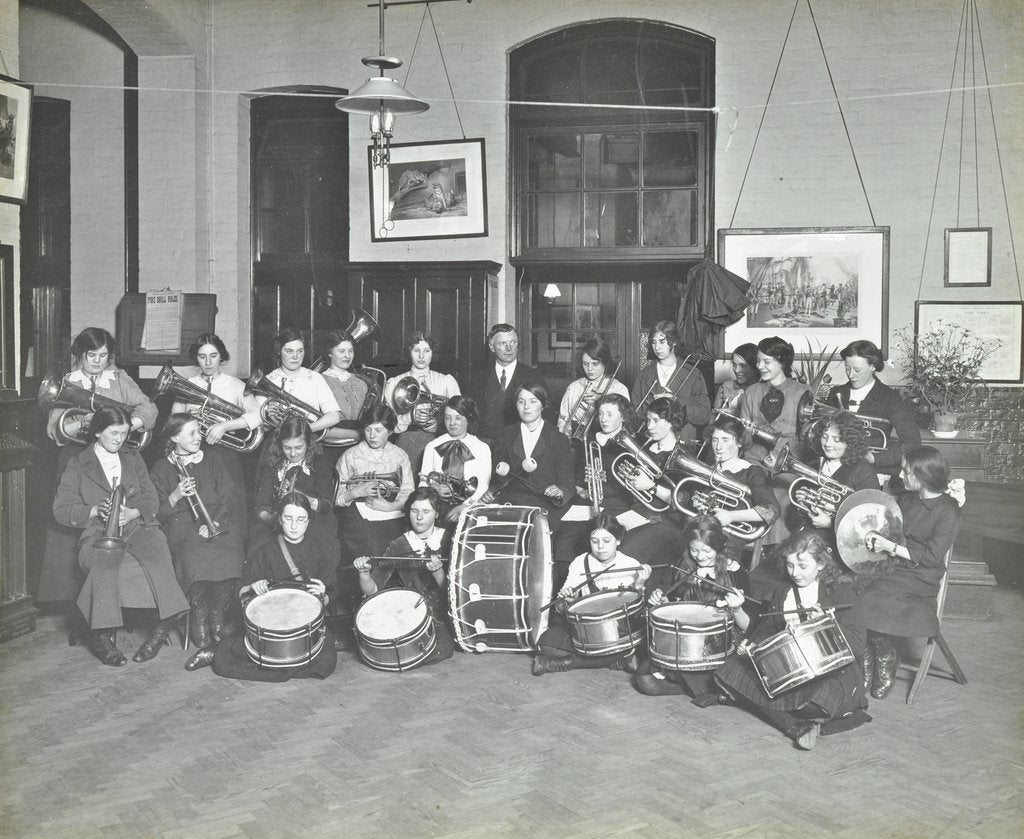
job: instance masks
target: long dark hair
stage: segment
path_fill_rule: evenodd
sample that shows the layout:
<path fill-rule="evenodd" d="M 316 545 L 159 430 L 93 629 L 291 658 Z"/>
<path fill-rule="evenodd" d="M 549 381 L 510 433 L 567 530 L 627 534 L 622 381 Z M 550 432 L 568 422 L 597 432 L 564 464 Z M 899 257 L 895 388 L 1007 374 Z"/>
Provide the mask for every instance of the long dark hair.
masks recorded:
<path fill-rule="evenodd" d="M 691 542 L 699 541 L 716 551 L 715 569 L 715 582 L 730 589 L 735 584 L 729 566 L 734 560 L 730 546 L 722 525 L 714 516 L 702 515 L 692 519 L 680 530 L 681 538 L 681 555 L 678 565 L 692 574 L 697 574 L 698 563 L 690 554 L 689 547 Z M 675 599 L 680 600 L 693 600 L 712 605 L 724 594 L 701 583 L 689 576 Z"/>
<path fill-rule="evenodd" d="M 784 569 L 786 557 L 793 554 L 808 553 L 813 557 L 820 567 L 817 579 L 824 586 L 829 587 L 846 576 L 836 560 L 832 550 L 825 541 L 823 537 L 812 531 L 799 531 L 792 534 L 777 547 L 777 555 Z"/>

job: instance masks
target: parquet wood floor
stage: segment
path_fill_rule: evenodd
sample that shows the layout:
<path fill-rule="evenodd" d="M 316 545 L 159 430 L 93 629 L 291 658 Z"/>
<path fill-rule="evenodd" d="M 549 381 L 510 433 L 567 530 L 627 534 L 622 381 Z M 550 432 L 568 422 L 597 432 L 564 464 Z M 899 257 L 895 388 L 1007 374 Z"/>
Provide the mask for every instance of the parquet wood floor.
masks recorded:
<path fill-rule="evenodd" d="M 372 672 L 346 653 L 329 680 L 257 685 L 181 670 L 188 653 L 166 646 L 151 663 L 115 669 L 101 666 L 84 647 L 68 648 L 59 618 L 43 618 L 38 632 L 0 646 L 0 835 L 7 837 L 161 837 L 165 839 L 276 839 L 280 837 L 450 837 L 454 839 L 541 837 L 957 837 L 1022 836 L 1024 596 L 1013 590 L 996 591 L 993 621 L 946 621 L 945 633 L 971 679 L 967 687 L 930 677 L 915 706 L 903 704 L 909 673 L 888 700 L 873 703 L 874 722 L 848 733 L 822 738 L 813 752 L 799 752 L 783 736 L 737 707 L 698 709 L 681 697 L 644 697 L 633 690 L 625 672 L 579 671 L 531 677 L 526 654 L 460 654 L 439 665 L 402 675 Z M 138 637 L 120 643 L 129 656 Z"/>

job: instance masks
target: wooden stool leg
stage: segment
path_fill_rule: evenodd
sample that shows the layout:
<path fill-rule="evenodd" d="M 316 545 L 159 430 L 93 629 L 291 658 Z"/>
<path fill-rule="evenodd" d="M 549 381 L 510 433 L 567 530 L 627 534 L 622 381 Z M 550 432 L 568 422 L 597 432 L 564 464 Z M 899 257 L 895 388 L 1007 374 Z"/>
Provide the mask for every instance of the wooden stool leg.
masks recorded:
<path fill-rule="evenodd" d="M 951 650 L 948 644 L 940 633 L 935 639 L 953 673 L 954 678 L 957 683 L 961 685 L 967 684 L 967 679 L 965 674 Z"/>
<path fill-rule="evenodd" d="M 917 694 L 929 672 L 935 648 L 935 639 L 929 638 L 926 643 L 923 653 L 906 700 L 906 704 L 912 704 L 915 700 Z"/>

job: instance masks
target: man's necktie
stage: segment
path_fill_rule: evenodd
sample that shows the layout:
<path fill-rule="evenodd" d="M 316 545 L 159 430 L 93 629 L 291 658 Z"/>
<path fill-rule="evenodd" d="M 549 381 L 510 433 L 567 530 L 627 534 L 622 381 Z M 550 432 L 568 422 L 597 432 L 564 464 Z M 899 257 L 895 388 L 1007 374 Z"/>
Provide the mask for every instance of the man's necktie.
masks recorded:
<path fill-rule="evenodd" d="M 507 389 L 507 378 L 505 369 L 503 367 L 500 377 L 499 381 L 503 392 Z"/>

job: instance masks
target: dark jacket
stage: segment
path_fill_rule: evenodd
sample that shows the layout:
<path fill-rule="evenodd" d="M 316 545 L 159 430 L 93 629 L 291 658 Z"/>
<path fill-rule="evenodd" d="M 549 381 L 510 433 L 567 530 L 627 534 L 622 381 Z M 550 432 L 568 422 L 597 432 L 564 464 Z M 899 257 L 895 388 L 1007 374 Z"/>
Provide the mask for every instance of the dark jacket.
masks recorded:
<path fill-rule="evenodd" d="M 889 445 L 886 450 L 874 454 L 874 465 L 877 472 L 893 475 L 899 475 L 903 453 L 908 450 L 921 445 L 921 436 L 913 413 L 906 405 L 897 392 L 876 378 L 875 383 L 859 407 L 856 413 L 885 419 L 891 421 L 894 434 L 890 436 Z M 826 404 L 848 410 L 851 385 L 847 383 L 832 389 Z"/>
<path fill-rule="evenodd" d="M 540 384 L 547 387 L 543 377 L 538 370 L 519 361 L 516 366 L 515 372 L 503 392 L 495 369 L 494 357 L 490 356 L 487 366 L 487 374 L 483 391 L 476 400 L 480 415 L 479 428 L 476 435 L 489 442 L 497 439 L 504 427 L 513 424 L 518 426 L 519 418 L 516 406 L 518 390 L 525 384 Z"/>
<path fill-rule="evenodd" d="M 503 429 L 495 443 L 493 451 L 493 462 L 495 466 L 503 461 L 509 464 L 510 473 L 518 476 L 543 489 L 552 484 L 557 485 L 562 491 L 566 503 L 574 494 L 573 455 L 568 439 L 556 429 L 552 423 L 545 421 L 532 456 L 537 463 L 537 470 L 528 474 L 523 470 L 525 455 L 521 434 L 521 426 L 518 422 Z M 520 481 L 511 480 L 498 495 L 498 500 L 503 503 L 531 506 L 544 506 L 544 500 Z M 492 480 L 491 487 L 500 486 L 508 479 L 496 475 Z"/>

